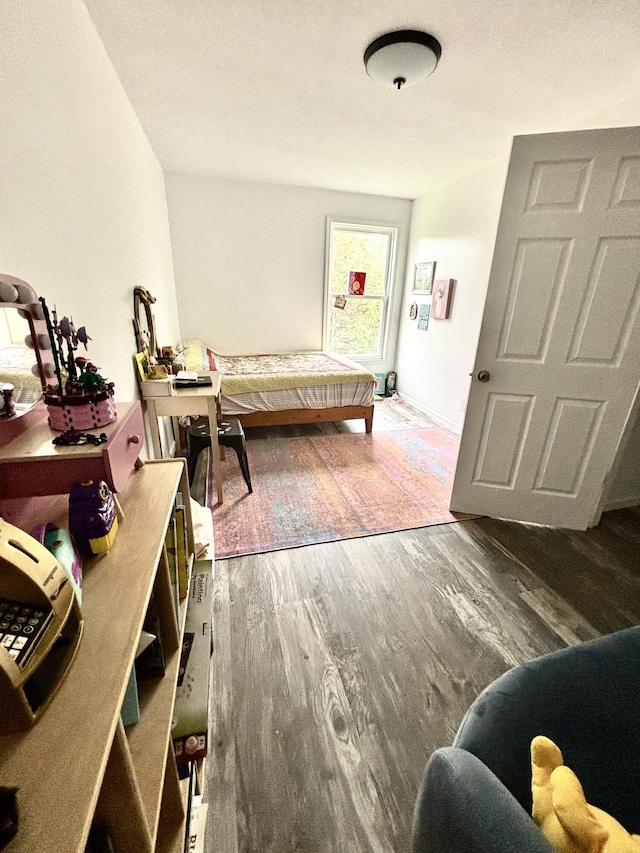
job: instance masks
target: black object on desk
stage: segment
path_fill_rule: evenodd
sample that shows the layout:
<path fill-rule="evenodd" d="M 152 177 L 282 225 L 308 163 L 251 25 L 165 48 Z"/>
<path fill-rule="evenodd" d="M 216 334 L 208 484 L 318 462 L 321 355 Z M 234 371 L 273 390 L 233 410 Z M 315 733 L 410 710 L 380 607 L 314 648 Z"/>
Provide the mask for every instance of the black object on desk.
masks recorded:
<path fill-rule="evenodd" d="M 176 388 L 203 387 L 212 386 L 212 380 L 210 376 L 198 376 L 198 379 L 175 379 L 174 384 Z"/>

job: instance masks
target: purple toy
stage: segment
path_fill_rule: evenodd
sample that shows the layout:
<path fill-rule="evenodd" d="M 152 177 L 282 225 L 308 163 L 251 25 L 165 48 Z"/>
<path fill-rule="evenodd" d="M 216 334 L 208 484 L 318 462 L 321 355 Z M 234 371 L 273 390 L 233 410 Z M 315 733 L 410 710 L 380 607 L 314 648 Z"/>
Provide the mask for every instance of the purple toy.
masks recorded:
<path fill-rule="evenodd" d="M 112 546 L 118 527 L 114 496 L 105 481 L 85 481 L 73 483 L 69 499 L 69 527 L 80 549 L 84 553 L 96 555 L 106 553 Z"/>

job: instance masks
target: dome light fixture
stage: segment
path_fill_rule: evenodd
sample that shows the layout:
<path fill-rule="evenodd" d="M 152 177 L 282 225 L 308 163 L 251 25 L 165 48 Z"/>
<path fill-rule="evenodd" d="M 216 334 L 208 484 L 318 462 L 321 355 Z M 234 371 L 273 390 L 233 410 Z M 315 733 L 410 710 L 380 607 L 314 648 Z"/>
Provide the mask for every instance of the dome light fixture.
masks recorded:
<path fill-rule="evenodd" d="M 383 35 L 373 41 L 367 48 L 364 54 L 364 62 L 367 73 L 373 80 L 388 87 L 400 88 L 413 85 L 427 78 L 435 70 L 442 53 L 441 45 L 435 37 L 421 31 L 409 30 L 400 30 Z"/>

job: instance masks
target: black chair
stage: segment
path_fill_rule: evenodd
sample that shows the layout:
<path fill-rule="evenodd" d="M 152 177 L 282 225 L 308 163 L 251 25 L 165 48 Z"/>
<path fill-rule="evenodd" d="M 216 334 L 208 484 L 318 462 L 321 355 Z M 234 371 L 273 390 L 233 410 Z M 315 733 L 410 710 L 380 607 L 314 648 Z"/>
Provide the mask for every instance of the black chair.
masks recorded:
<path fill-rule="evenodd" d="M 235 451 L 249 494 L 253 491 L 250 477 L 244 432 L 240 422 L 236 417 L 218 421 L 218 443 L 222 446 L 231 448 Z M 193 424 L 187 431 L 187 447 L 188 455 L 187 462 L 189 483 L 192 484 L 198 457 L 202 450 L 211 446 L 211 439 L 209 421 Z"/>

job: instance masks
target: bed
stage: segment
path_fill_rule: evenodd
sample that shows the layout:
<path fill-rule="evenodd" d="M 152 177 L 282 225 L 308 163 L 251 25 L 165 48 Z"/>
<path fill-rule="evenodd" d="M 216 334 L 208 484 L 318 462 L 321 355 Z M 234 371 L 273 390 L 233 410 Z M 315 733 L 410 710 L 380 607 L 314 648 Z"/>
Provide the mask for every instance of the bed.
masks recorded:
<path fill-rule="evenodd" d="M 364 418 L 366 433 L 372 432 L 374 393 L 376 378 L 372 372 L 343 356 L 325 352 L 278 353 L 254 355 L 228 355 L 215 352 L 197 340 L 184 342 L 185 364 L 187 370 L 218 370 L 221 374 L 221 414 L 239 418 L 244 427 L 326 422 Z"/>

